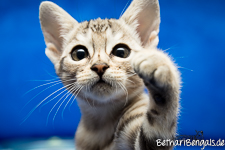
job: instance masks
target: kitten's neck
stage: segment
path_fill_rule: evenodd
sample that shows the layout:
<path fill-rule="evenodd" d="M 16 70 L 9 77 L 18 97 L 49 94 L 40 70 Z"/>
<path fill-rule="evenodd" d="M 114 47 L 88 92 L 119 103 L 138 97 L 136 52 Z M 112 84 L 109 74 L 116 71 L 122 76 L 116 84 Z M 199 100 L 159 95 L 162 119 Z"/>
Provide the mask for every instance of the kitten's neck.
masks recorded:
<path fill-rule="evenodd" d="M 122 113 L 125 103 L 123 102 L 111 103 L 105 104 L 98 104 L 91 100 L 87 101 L 85 101 L 82 99 L 81 99 L 77 101 L 81 110 L 83 123 L 90 129 L 90 128 L 99 129 L 97 128 L 101 129 L 103 125 L 110 124 L 112 125 L 113 124 L 118 120 Z M 120 99 L 124 102 L 125 98 L 124 100 Z"/>
<path fill-rule="evenodd" d="M 113 140 L 114 134 L 120 119 L 126 111 L 127 110 L 135 103 L 140 100 L 143 94 L 143 89 L 141 85 L 138 89 L 136 87 L 136 92 L 131 91 L 129 92 L 128 90 L 128 98 L 126 103 L 126 96 L 121 96 L 115 95 L 115 99 L 111 99 L 111 101 L 107 103 L 104 104 L 96 102 L 98 101 L 90 98 L 82 97 L 80 94 L 78 99 L 77 100 L 79 106 L 81 110 L 82 115 L 81 120 L 79 124 L 78 129 L 79 132 L 76 133 L 76 141 L 78 142 L 82 142 L 85 140 L 89 139 L 88 144 L 93 146 L 94 147 L 96 146 L 96 142 L 98 143 L 97 145 L 101 147 L 106 147 L 105 143 L 109 143 Z M 95 139 L 97 136 L 97 140 Z"/>
<path fill-rule="evenodd" d="M 126 109 L 126 107 L 128 107 L 137 100 L 140 95 L 141 94 L 134 93 L 132 95 L 131 93 L 127 100 L 126 101 L 126 96 L 122 96 L 120 97 L 116 96 L 115 95 L 116 99 L 104 104 L 102 103 L 97 103 L 96 100 L 88 98 L 80 97 L 77 99 L 78 101 L 79 106 L 81 110 L 82 116 L 82 121 L 88 129 L 92 128 L 96 129 L 95 130 L 99 128 L 100 129 L 104 126 L 110 125 L 109 126 L 115 125 Z M 137 93 L 143 93 L 143 90 L 141 90 Z"/>

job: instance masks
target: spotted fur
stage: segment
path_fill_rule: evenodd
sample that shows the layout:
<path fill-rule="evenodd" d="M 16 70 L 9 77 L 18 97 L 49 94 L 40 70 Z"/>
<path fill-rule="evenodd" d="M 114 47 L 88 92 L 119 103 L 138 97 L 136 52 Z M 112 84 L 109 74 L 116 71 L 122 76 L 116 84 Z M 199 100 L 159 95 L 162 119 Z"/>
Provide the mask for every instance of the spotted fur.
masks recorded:
<path fill-rule="evenodd" d="M 174 148 L 171 146 L 159 147 L 156 143 L 156 139 L 172 139 L 176 136 L 177 117 L 179 109 L 180 75 L 175 64 L 167 54 L 157 48 L 160 17 L 158 0 L 133 0 L 131 4 L 120 19 L 99 19 L 87 21 L 79 23 L 61 8 L 52 2 L 42 2 L 40 6 L 40 21 L 46 45 L 46 54 L 55 66 L 56 72 L 65 86 L 72 84 L 67 88 L 76 98 L 82 114 L 81 120 L 78 127 L 75 138 L 76 146 L 76 150 L 168 150 Z M 86 46 L 89 56 L 79 61 L 74 61 L 71 57 L 72 49 L 78 45 Z M 112 55 L 112 49 L 118 44 L 126 44 L 131 50 L 129 57 L 125 58 L 120 58 Z M 101 77 L 92 69 L 95 64 L 106 64 L 107 68 Z M 148 94 L 144 92 L 144 88 L 148 88 Z M 104 82 L 99 84 L 101 78 Z"/>

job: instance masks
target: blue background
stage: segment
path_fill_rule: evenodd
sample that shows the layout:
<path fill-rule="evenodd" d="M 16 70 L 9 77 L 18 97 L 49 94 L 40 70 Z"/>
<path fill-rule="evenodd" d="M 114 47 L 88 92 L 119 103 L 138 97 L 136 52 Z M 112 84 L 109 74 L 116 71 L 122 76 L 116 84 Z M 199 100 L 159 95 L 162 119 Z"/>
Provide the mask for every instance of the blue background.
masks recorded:
<path fill-rule="evenodd" d="M 224 0 L 159 0 L 161 11 L 161 22 L 159 38 L 160 40 L 158 47 L 168 52 L 173 57 L 180 68 L 183 84 L 181 96 L 181 115 L 179 119 L 178 131 L 180 134 L 195 135 L 195 130 L 203 130 L 205 138 L 217 139 L 221 138 L 225 140 L 225 82 L 224 78 L 225 74 L 225 2 Z M 28 93 L 25 93 L 34 87 L 51 82 L 39 80 L 50 80 L 56 77 L 53 66 L 44 53 L 45 45 L 39 22 L 38 13 L 39 5 L 41 1 L 36 0 L 1 0 L 0 3 L 0 104 L 0 140 L 19 138 L 60 136 L 63 137 L 70 137 L 74 135 L 77 126 L 80 118 L 80 112 L 76 102 L 66 108 L 64 113 L 64 117 L 61 116 L 64 105 L 60 109 L 53 122 L 54 115 L 60 103 L 57 106 L 52 112 L 47 122 L 48 113 L 60 97 L 37 109 L 24 121 L 28 113 L 43 99 L 56 90 L 62 87 L 62 84 L 49 88 L 33 99 L 31 98 L 51 85 L 42 86 Z M 95 19 L 99 17 L 104 18 L 118 18 L 125 6 L 130 1 L 126 0 L 53 0 L 76 19 L 80 22 L 86 20 Z"/>

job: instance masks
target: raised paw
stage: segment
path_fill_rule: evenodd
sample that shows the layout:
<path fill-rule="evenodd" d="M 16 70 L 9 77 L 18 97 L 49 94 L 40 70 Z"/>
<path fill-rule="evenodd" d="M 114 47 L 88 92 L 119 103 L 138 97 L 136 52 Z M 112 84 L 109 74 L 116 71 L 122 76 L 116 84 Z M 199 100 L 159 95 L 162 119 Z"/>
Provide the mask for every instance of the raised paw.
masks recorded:
<path fill-rule="evenodd" d="M 151 88 L 155 88 L 157 90 L 162 90 L 168 86 L 166 85 L 172 84 L 173 77 L 173 73 L 174 74 L 172 69 L 175 68 L 175 67 L 170 59 L 167 55 L 162 52 L 158 50 L 150 51 L 152 50 L 142 50 L 144 51 L 137 52 L 133 58 L 132 59 L 132 65 L 134 70 L 143 80 L 146 86 L 154 86 Z"/>

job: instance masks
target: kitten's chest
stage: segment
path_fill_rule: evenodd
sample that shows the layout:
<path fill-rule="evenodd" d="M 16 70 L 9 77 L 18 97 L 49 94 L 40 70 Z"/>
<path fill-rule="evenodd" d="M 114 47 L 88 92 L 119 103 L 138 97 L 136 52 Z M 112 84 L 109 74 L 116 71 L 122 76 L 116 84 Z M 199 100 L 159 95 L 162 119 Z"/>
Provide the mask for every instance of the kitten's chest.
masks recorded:
<path fill-rule="evenodd" d="M 107 149 L 110 147 L 113 141 L 114 137 L 116 123 L 108 124 L 102 124 L 102 127 L 97 129 L 89 129 L 82 125 L 82 122 L 81 122 L 76 133 L 76 144 L 77 150 L 82 149 L 100 150 Z"/>
<path fill-rule="evenodd" d="M 117 104 L 102 106 L 89 107 L 81 105 L 80 106 L 82 113 L 82 117 L 77 130 L 76 135 L 76 146 L 77 150 L 81 149 L 81 150 L 85 149 L 96 150 L 106 150 L 110 149 L 111 145 L 113 145 L 114 135 L 116 131 L 117 126 L 122 114 L 123 114 L 124 105 L 122 105 L 119 103 Z"/>

